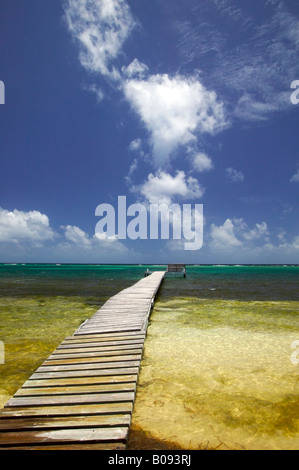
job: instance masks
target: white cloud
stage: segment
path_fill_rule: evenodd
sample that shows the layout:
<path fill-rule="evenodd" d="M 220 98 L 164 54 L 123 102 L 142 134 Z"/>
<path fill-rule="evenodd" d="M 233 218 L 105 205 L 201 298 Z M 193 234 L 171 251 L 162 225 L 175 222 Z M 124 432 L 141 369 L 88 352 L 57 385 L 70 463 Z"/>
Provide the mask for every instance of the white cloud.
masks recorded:
<path fill-rule="evenodd" d="M 269 233 L 268 226 L 266 222 L 258 223 L 252 229 L 248 227 L 247 223 L 245 222 L 243 218 L 232 218 L 232 222 L 234 226 L 234 231 L 237 236 L 245 241 L 248 245 L 252 242 L 259 240 L 263 240 L 268 241 L 269 237 L 268 238 Z"/>
<path fill-rule="evenodd" d="M 228 250 L 232 248 L 238 248 L 242 247 L 243 243 L 239 240 L 237 238 L 235 234 L 235 228 L 233 223 L 231 219 L 227 219 L 222 226 L 217 226 L 214 224 L 212 224 L 211 229 L 211 239 L 210 246 L 214 249 L 221 249 Z"/>
<path fill-rule="evenodd" d="M 296 174 L 294 174 L 290 180 L 290 182 L 295 183 L 299 183 L 299 169 L 298 169 Z"/>
<path fill-rule="evenodd" d="M 131 63 L 130 65 L 126 67 L 122 67 L 122 71 L 127 78 L 138 78 L 142 79 L 148 73 L 149 69 L 147 65 L 143 63 L 141 63 L 136 57 Z"/>
<path fill-rule="evenodd" d="M 92 238 L 85 232 L 77 226 L 69 226 L 62 226 L 62 228 L 65 232 L 64 234 L 66 242 L 61 243 L 61 247 L 64 247 L 68 251 L 71 247 L 71 250 L 83 250 L 92 251 L 96 257 L 102 252 L 108 251 L 113 252 L 124 253 L 128 251 L 127 247 L 118 240 L 117 236 L 106 238 L 108 239 L 101 239 L 95 234 Z"/>
<path fill-rule="evenodd" d="M 134 151 L 139 151 L 142 147 L 142 143 L 141 139 L 136 139 L 132 141 L 129 146 L 129 150 Z"/>
<path fill-rule="evenodd" d="M 125 42 L 132 32 L 137 23 L 126 0 L 65 0 L 65 17 L 68 29 L 80 47 L 80 64 L 89 71 L 100 74 L 107 78 L 109 82 L 117 85 L 140 118 L 149 132 L 154 164 L 157 168 L 166 166 L 174 152 L 181 146 L 192 143 L 196 144 L 199 135 L 203 133 L 213 134 L 227 126 L 223 104 L 218 100 L 215 92 L 207 90 L 196 77 L 186 77 L 178 74 L 172 77 L 167 74 L 161 75 L 149 75 L 149 67 L 136 58 L 127 66 L 121 66 L 117 60 L 122 54 Z M 87 88 L 96 94 L 98 101 L 103 100 L 103 92 L 94 84 Z M 204 164 L 206 169 L 210 168 L 210 163 L 206 160 Z"/>
<path fill-rule="evenodd" d="M 92 85 L 83 85 L 83 89 L 90 92 L 94 93 L 96 96 L 97 101 L 98 103 L 102 101 L 104 97 L 104 94 L 102 90 L 95 84 L 90 84 Z"/>
<path fill-rule="evenodd" d="M 130 166 L 128 174 L 125 176 L 125 180 L 128 186 L 132 184 L 132 177 L 134 173 L 137 169 L 138 167 L 138 163 L 137 159 L 134 159 Z"/>
<path fill-rule="evenodd" d="M 233 182 L 243 182 L 245 178 L 243 173 L 242 172 L 237 170 L 233 168 L 229 168 L 226 170 L 226 174 L 227 178 Z"/>
<path fill-rule="evenodd" d="M 204 190 L 195 178 L 191 177 L 187 177 L 184 171 L 178 171 L 174 177 L 163 171 L 159 170 L 156 174 L 149 174 L 148 179 L 144 184 L 134 189 L 139 191 L 146 199 L 150 203 L 160 203 L 171 204 L 173 198 L 178 197 L 183 198 L 187 201 L 201 198 L 203 196 Z"/>
<path fill-rule="evenodd" d="M 158 167 L 166 165 L 174 151 L 181 145 L 197 142 L 197 133 L 207 133 L 212 134 L 224 128 L 227 124 L 225 118 L 223 105 L 218 101 L 215 93 L 207 90 L 195 77 L 188 78 L 178 75 L 174 77 L 166 75 L 153 75 L 145 80 L 127 80 L 124 84 L 124 93 L 133 108 L 140 117 L 150 134 L 150 141 L 153 151 L 154 164 Z"/>
<path fill-rule="evenodd" d="M 255 93 L 244 93 L 238 101 L 235 108 L 234 112 L 234 116 L 245 121 L 264 121 L 268 119 L 270 115 L 285 107 L 288 102 L 290 96 L 290 92 L 277 92 L 275 96 L 272 101 L 270 96 L 262 101 L 258 98 Z M 273 92 L 274 95 L 274 89 Z"/>
<path fill-rule="evenodd" d="M 194 169 L 198 171 L 198 172 L 202 172 L 211 170 L 213 167 L 212 159 L 205 154 L 200 152 L 201 153 L 197 153 L 194 157 L 193 163 Z"/>
<path fill-rule="evenodd" d="M 10 242 L 17 243 L 22 241 L 39 242 L 54 239 L 55 235 L 49 224 L 49 220 L 47 216 L 37 211 L 33 211 L 25 212 L 16 210 L 10 211 L 0 208 L 0 242 Z"/>
<path fill-rule="evenodd" d="M 100 240 L 93 236 L 91 237 L 79 227 L 69 225 L 65 226 L 61 226 L 62 232 L 55 232 L 51 227 L 47 216 L 37 211 L 30 211 L 26 212 L 17 210 L 10 211 L 0 208 L 0 256 L 2 261 L 9 262 L 99 262 L 118 262 L 119 258 L 129 253 L 129 249 L 114 236 L 106 240 Z M 132 260 L 135 255 L 131 253 Z"/>
<path fill-rule="evenodd" d="M 282 229 L 280 229 L 279 233 L 277 235 L 278 240 L 282 243 L 283 242 L 285 242 L 286 231 Z"/>
<path fill-rule="evenodd" d="M 268 233 L 268 227 L 266 223 L 264 222 L 260 224 L 256 224 L 255 228 L 249 231 L 243 233 L 243 236 L 245 240 L 251 241 L 259 239 L 262 237 L 266 236 Z"/>
<path fill-rule="evenodd" d="M 271 243 L 269 230 L 266 222 L 258 223 L 255 224 L 254 228 L 250 229 L 242 217 L 239 219 L 235 218 L 232 219 L 227 219 L 223 225 L 218 226 L 214 224 L 211 225 L 209 237 L 210 241 L 209 246 L 214 250 L 229 253 L 235 256 L 236 253 L 241 253 L 245 256 L 252 254 L 262 253 L 263 248 L 268 249 L 271 245 L 274 249 L 281 248 L 281 244 L 276 247 Z M 237 247 L 240 251 L 235 251 Z"/>
<path fill-rule="evenodd" d="M 87 234 L 81 229 L 78 227 L 69 225 L 65 227 L 64 226 L 61 228 L 65 230 L 65 236 L 66 240 L 76 245 L 81 246 L 86 248 L 90 248 L 91 246 L 91 241 Z"/>
<path fill-rule="evenodd" d="M 294 249 L 299 250 L 299 236 L 296 236 L 294 239 L 292 244 L 293 248 L 296 248 Z"/>
<path fill-rule="evenodd" d="M 83 67 L 92 72 L 98 72 L 112 79 L 120 79 L 119 71 L 112 65 L 113 61 L 121 54 L 123 46 L 136 24 L 130 9 L 126 1 L 122 0 L 66 0 L 65 15 L 68 28 L 74 38 L 79 42 L 80 48 L 80 61 Z"/>

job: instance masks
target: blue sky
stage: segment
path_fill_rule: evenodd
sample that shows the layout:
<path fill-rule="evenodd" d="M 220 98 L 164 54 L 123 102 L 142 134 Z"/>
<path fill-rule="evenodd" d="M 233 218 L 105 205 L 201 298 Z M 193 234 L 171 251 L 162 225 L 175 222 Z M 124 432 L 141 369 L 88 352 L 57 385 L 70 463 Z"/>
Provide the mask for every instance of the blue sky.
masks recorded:
<path fill-rule="evenodd" d="M 292 0 L 44 0 L 0 0 L 0 79 L 5 85 L 5 104 L 0 106 L 0 262 L 163 263 L 171 262 L 202 263 L 299 263 L 298 189 L 299 179 L 298 135 L 299 106 L 291 103 L 291 83 L 299 79 L 299 4 Z M 148 205 L 157 202 L 204 205 L 204 245 L 200 251 L 185 251 L 180 240 L 98 240 L 95 236 L 95 209 L 99 204 L 108 203 L 117 208 L 117 197 L 125 194 L 129 205 L 138 202 Z"/>

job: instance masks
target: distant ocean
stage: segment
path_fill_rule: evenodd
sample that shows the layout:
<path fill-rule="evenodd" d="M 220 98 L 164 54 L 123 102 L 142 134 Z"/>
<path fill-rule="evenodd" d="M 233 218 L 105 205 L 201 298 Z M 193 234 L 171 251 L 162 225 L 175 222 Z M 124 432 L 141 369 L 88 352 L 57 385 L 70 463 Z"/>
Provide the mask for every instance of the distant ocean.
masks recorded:
<path fill-rule="evenodd" d="M 291 363 L 292 343 L 299 339 L 299 266 L 187 266 L 187 279 L 179 275 L 168 275 L 164 281 L 151 317 L 130 437 L 130 449 L 161 448 L 195 449 L 200 448 L 299 449 L 299 366 Z M 167 266 L 95 265 L 77 265 L 1 264 L 0 269 L 0 340 L 5 344 L 5 364 L 0 365 L 0 406 L 4 404 L 65 337 L 73 333 L 83 321 L 92 316 L 108 298 L 142 278 L 146 270 L 165 270 Z"/>

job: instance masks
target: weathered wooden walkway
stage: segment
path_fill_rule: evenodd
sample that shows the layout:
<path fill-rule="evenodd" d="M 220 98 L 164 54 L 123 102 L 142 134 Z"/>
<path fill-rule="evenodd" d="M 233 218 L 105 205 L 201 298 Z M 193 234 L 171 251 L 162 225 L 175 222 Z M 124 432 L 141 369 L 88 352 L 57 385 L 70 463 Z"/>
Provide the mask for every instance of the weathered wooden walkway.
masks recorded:
<path fill-rule="evenodd" d="M 31 450 L 125 450 L 128 436 L 149 316 L 156 295 L 164 278 L 165 272 L 156 272 L 109 299 L 97 313 L 77 330 L 74 335 L 65 339 L 62 343 L 29 379 L 0 412 L 0 449 Z"/>

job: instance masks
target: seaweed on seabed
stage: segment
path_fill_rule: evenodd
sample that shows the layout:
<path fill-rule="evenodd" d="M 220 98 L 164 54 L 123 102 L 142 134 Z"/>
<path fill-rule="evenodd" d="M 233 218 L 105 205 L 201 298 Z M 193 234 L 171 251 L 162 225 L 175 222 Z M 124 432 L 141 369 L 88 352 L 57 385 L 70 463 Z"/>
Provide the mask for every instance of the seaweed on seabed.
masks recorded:
<path fill-rule="evenodd" d="M 130 431 L 128 441 L 127 450 L 182 450 L 188 450 L 173 442 L 169 441 L 165 439 L 159 439 L 150 435 L 150 434 L 139 427 L 132 427 Z M 206 445 L 200 443 L 196 450 L 217 450 L 217 448 L 221 446 L 221 444 L 215 448 L 209 447 L 209 442 L 208 441 Z"/>

